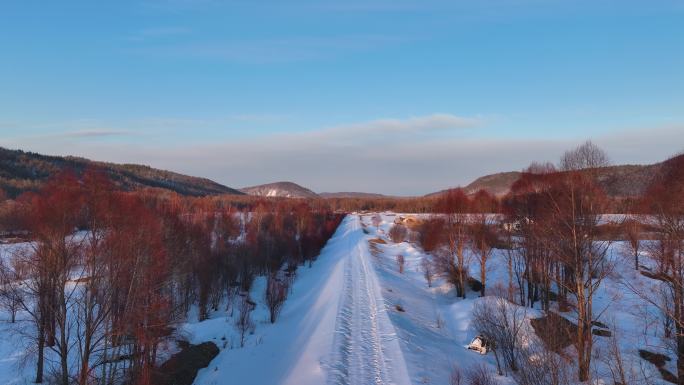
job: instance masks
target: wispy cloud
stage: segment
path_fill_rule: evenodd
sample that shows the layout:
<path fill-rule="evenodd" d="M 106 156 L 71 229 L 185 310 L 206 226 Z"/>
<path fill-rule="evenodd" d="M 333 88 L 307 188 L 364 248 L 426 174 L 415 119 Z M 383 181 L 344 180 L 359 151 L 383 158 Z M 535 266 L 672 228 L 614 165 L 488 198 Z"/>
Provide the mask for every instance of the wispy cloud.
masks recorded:
<path fill-rule="evenodd" d="M 116 136 L 129 135 L 132 133 L 129 131 L 120 130 L 98 129 L 93 129 L 89 130 L 82 130 L 66 132 L 57 135 L 67 137 L 76 137 L 74 138 L 83 137 L 101 137 Z"/>
<path fill-rule="evenodd" d="M 332 146 L 343 147 L 358 147 L 369 146 L 380 143 L 386 145 L 393 142 L 408 141 L 412 143 L 429 140 L 436 137 L 443 137 L 458 133 L 462 137 L 467 136 L 471 133 L 471 129 L 484 125 L 484 119 L 477 117 L 463 117 L 451 114 L 440 113 L 428 115 L 403 118 L 388 118 L 348 124 L 343 124 L 315 130 L 276 135 L 269 137 L 259 137 L 260 145 L 267 145 L 268 140 L 274 143 L 290 143 L 296 147 L 305 145 L 311 147 Z"/>
<path fill-rule="evenodd" d="M 135 134 L 133 131 L 125 130 L 108 129 L 100 128 L 96 128 L 92 129 L 88 129 L 68 131 L 51 133 L 43 134 L 37 136 L 56 138 L 74 139 L 85 138 L 100 138 L 122 136 L 127 136 Z"/>
<path fill-rule="evenodd" d="M 413 134 L 457 129 L 472 128 L 481 125 L 483 122 L 481 118 L 462 117 L 450 114 L 437 113 L 432 115 L 412 117 L 405 119 L 381 119 L 348 125 L 344 125 L 324 130 L 318 132 L 319 135 L 353 135 L 362 134 L 366 135 L 407 134 Z"/>
<path fill-rule="evenodd" d="M 327 59 L 362 52 L 374 50 L 411 41 L 416 39 L 397 36 L 366 34 L 320 37 L 306 36 L 297 36 L 267 39 L 248 39 L 224 41 L 198 41 L 173 44 L 152 44 L 128 49 L 132 54 L 177 57 L 195 57 L 254 64 L 283 63 Z"/>
<path fill-rule="evenodd" d="M 75 141 L 79 139 L 89 139 L 116 137 L 126 140 L 135 141 L 129 137 L 139 137 L 155 138 L 160 142 L 167 144 L 179 141 L 179 137 L 191 137 L 188 132 L 206 131 L 207 135 L 198 135 L 193 137 L 194 142 L 209 141 L 221 137 L 244 138 L 270 132 L 272 127 L 283 124 L 293 117 L 289 114 L 265 113 L 244 113 L 202 117 L 186 116 L 151 116 L 132 119 L 112 119 L 108 120 L 88 118 L 48 121 L 0 121 L 0 130 L 4 130 L 3 137 L 7 140 L 11 139 L 19 142 L 45 138 Z"/>

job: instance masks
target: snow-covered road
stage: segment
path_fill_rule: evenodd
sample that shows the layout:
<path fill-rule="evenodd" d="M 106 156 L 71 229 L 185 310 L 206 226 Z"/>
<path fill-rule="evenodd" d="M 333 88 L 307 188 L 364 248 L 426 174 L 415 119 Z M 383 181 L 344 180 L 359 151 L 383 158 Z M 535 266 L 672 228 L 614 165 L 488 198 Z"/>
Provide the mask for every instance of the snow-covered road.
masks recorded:
<path fill-rule="evenodd" d="M 271 325 L 267 320 L 268 312 L 259 304 L 254 314 L 256 329 L 243 348 L 224 348 L 209 367 L 200 371 L 195 381 L 195 385 L 256 385 L 271 384 L 294 385 L 407 385 L 411 383 L 396 332 L 388 315 L 388 305 L 384 298 L 368 247 L 369 236 L 364 233 L 358 216 L 348 215 L 311 267 L 300 267 L 291 292 L 276 323 Z M 213 339 L 219 342 L 226 337 L 226 318 L 217 317 L 200 323 L 190 323 L 185 328 L 194 343 Z M 258 278 L 254 288 L 253 298 L 258 299 L 263 295 L 263 284 Z"/>
<path fill-rule="evenodd" d="M 377 276 L 369 261 L 371 257 L 365 237 L 353 237 L 354 244 L 349 246 L 350 254 L 345 258 L 344 277 L 341 305 L 337 314 L 329 383 L 336 385 L 375 384 L 410 384 L 403 357 L 394 328 L 387 314 L 387 306 L 383 298 Z M 349 225 L 354 232 L 363 232 L 357 217 Z"/>

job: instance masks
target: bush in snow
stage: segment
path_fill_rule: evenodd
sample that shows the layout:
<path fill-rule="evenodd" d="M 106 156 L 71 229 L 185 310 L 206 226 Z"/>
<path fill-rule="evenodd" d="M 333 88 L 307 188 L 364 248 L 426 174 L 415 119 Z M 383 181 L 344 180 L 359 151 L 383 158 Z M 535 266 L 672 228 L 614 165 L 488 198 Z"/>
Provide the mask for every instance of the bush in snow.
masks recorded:
<path fill-rule="evenodd" d="M 641 249 L 641 243 L 643 236 L 644 227 L 638 219 L 628 219 L 622 223 L 622 227 L 624 235 L 626 241 L 623 246 L 623 252 L 634 259 L 635 270 L 639 270 L 639 256 Z"/>
<path fill-rule="evenodd" d="M 468 369 L 465 374 L 466 384 L 471 385 L 497 385 L 497 382 L 494 377 L 485 365 L 480 364 L 475 366 Z"/>
<path fill-rule="evenodd" d="M 392 241 L 396 243 L 400 243 L 404 241 L 406 239 L 407 235 L 407 230 L 405 226 L 400 224 L 397 224 L 393 225 L 389 232 L 389 236 L 392 240 Z"/>
<path fill-rule="evenodd" d="M 449 378 L 449 385 L 464 385 L 465 383 L 465 379 L 463 374 L 460 368 L 456 365 L 454 365 L 451 371 Z"/>
<path fill-rule="evenodd" d="M 476 303 L 473 308 L 473 326 L 479 334 L 489 341 L 496 360 L 499 373 L 502 374 L 500 358 L 507 368 L 514 372 L 518 370 L 518 350 L 522 343 L 522 330 L 525 319 L 526 309 L 512 304 L 502 298 L 496 297 L 488 297 Z"/>
<path fill-rule="evenodd" d="M 1 259 L 0 261 L 0 308 L 6 310 L 10 315 L 10 322 L 15 324 L 17 312 L 21 309 L 24 300 L 21 288 L 21 284 L 17 283 L 22 278 L 17 268 L 12 268 L 5 265 Z"/>
<path fill-rule="evenodd" d="M 374 227 L 378 228 L 382 222 L 382 219 L 380 215 L 376 214 L 371 218 L 372 224 Z"/>
<path fill-rule="evenodd" d="M 421 268 L 428 285 L 428 287 L 431 287 L 432 281 L 432 275 L 433 273 L 432 268 L 432 264 L 428 257 L 424 256 L 421 260 Z"/>
<path fill-rule="evenodd" d="M 573 377 L 570 371 L 572 368 L 572 363 L 549 349 L 543 344 L 531 344 L 518 350 L 517 354 L 520 365 L 519 370 L 513 373 L 513 377 L 518 385 L 567 385 L 574 384 Z"/>

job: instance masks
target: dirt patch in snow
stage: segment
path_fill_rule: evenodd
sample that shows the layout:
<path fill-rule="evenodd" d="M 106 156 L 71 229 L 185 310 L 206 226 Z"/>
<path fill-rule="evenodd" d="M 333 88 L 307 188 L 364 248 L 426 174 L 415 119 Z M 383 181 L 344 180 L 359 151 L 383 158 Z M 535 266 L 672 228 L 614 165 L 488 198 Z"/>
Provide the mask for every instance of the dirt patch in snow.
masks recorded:
<path fill-rule="evenodd" d="M 383 245 L 388 243 L 387 242 L 381 238 L 375 238 L 368 241 L 369 243 L 369 248 L 373 256 L 378 257 L 382 252 L 379 245 Z"/>
<path fill-rule="evenodd" d="M 573 323 L 565 318 L 554 312 L 549 312 L 544 317 L 531 319 L 530 322 L 536 333 L 539 337 L 549 349 L 559 354 L 563 355 L 563 350 L 574 343 L 574 337 L 577 333 L 577 326 Z"/>
<path fill-rule="evenodd" d="M 638 351 L 641 358 L 653 364 L 657 368 L 661 375 L 664 380 L 673 383 L 677 384 L 677 377 L 666 369 L 665 368 L 666 363 L 671 360 L 671 358 L 663 354 L 651 352 L 643 349 L 639 349 Z"/>

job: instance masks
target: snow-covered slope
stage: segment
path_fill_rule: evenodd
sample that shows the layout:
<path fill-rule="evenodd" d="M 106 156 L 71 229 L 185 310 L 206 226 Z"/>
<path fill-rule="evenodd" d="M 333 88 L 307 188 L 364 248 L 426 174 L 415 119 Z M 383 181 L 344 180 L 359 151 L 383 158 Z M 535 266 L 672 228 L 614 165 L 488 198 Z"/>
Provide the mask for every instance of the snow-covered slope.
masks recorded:
<path fill-rule="evenodd" d="M 315 198 L 320 197 L 312 191 L 293 182 L 276 182 L 255 186 L 247 187 L 239 189 L 240 191 L 249 195 L 257 196 L 272 197 L 301 198 Z"/>
<path fill-rule="evenodd" d="M 420 262 L 427 254 L 413 242 L 393 243 L 387 235 L 396 216 L 392 214 L 384 214 L 379 228 L 372 227 L 371 215 L 362 216 L 368 237 L 382 239 L 372 259 L 386 303 L 402 306 L 403 312 L 390 311 L 389 315 L 400 341 L 411 384 L 449 384 L 449 374 L 455 365 L 466 371 L 478 364 L 485 364 L 492 373 L 496 372 L 494 357 L 490 354 L 482 356 L 464 348 L 478 332 L 472 326 L 473 306 L 492 297 L 480 298 L 478 293 L 468 291 L 467 299 L 458 299 L 450 285 L 441 277 L 435 277 L 431 288 L 427 287 Z M 595 337 L 595 357 L 592 363 L 593 376 L 601 379 L 595 383 L 607 384 L 613 383 L 611 369 L 606 361 L 613 343 L 615 343 L 626 366 L 625 372 L 630 384 L 666 384 L 655 366 L 640 358 L 638 349 L 644 349 L 673 357 L 667 340 L 660 337 L 664 334 L 658 309 L 631 289 L 638 288 L 641 293 L 658 293 L 661 289 L 659 280 L 649 279 L 635 272 L 629 256 L 624 259 L 624 242 L 616 242 L 611 245 L 608 259 L 613 267 L 612 274 L 603 281 L 594 298 L 594 308 L 597 320 L 609 326 L 615 338 Z M 495 249 L 487 263 L 487 283 L 490 295 L 505 294 L 508 283 L 506 250 Z M 544 315 L 537 307 L 523 310 L 526 320 Z M 496 376 L 497 384 L 516 384 L 511 377 Z M 477 261 L 470 260 L 470 276 L 477 276 L 479 268 Z M 405 258 L 404 272 L 400 274 L 397 263 L 398 254 Z M 665 369 L 676 374 L 675 359 L 668 362 Z M 527 339 L 539 341 L 527 323 Z M 647 266 L 650 262 L 649 254 L 643 253 L 640 261 Z M 576 320 L 572 312 L 560 313 L 569 320 Z M 606 215 L 603 220 L 608 221 L 620 216 Z M 573 376 L 576 368 L 570 367 L 569 371 Z"/>

